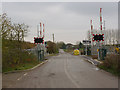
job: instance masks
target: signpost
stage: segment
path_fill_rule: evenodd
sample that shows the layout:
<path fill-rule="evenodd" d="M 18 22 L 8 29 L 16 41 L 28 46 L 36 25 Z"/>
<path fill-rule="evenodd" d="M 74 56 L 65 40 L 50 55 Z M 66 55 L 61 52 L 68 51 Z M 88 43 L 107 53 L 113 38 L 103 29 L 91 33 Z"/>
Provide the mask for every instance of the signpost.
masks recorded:
<path fill-rule="evenodd" d="M 85 44 L 86 48 L 86 56 L 87 54 L 87 45 L 91 44 L 91 41 L 89 40 L 83 40 L 83 44 Z"/>

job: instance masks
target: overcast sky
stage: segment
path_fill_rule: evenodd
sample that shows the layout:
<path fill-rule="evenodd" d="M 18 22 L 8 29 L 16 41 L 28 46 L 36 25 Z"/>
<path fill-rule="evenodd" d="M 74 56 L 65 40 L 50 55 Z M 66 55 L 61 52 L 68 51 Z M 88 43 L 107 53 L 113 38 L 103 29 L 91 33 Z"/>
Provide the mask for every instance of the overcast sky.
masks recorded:
<path fill-rule="evenodd" d="M 99 8 L 102 8 L 102 14 L 103 18 L 106 22 L 106 29 L 117 29 L 118 27 L 118 3 L 116 2 L 93 2 L 83 2 L 85 3 L 79 2 L 55 2 L 31 2 L 5 2 L 3 3 L 2 4 L 2 9 L 3 13 L 6 12 L 13 22 L 20 23 L 24 23 L 28 25 L 29 25 L 29 31 L 28 36 L 24 39 L 27 41 L 33 42 L 34 41 L 34 37 L 37 36 L 37 25 L 41 22 L 45 24 L 45 41 L 52 40 L 52 33 L 56 34 L 55 35 L 55 40 L 56 42 L 60 41 L 64 41 L 66 43 L 70 43 L 74 44 L 78 41 L 81 41 L 85 39 L 87 34 L 87 31 L 90 30 L 90 22 L 91 18 L 93 21 L 93 25 L 94 29 L 99 29 Z"/>

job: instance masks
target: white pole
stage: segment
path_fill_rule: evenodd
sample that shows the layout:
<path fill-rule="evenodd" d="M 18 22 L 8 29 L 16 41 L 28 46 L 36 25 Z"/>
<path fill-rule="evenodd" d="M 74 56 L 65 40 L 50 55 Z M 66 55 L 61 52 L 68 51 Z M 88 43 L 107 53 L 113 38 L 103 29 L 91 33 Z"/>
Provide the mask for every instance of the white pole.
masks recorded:
<path fill-rule="evenodd" d="M 37 33 L 38 35 L 37 36 L 39 37 L 39 25 L 37 25 Z"/>
<path fill-rule="evenodd" d="M 40 39 L 42 36 L 42 32 L 41 21 L 40 24 Z"/>

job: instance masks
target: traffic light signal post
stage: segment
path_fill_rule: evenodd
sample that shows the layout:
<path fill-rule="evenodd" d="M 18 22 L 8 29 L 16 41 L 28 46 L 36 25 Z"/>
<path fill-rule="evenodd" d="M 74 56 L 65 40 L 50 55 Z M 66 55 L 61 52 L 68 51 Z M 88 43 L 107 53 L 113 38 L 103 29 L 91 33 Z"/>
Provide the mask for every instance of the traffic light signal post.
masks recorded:
<path fill-rule="evenodd" d="M 38 26 L 37 31 L 37 33 L 38 37 L 34 37 L 34 44 L 37 44 L 37 53 L 38 59 L 39 61 L 44 60 L 44 36 L 45 38 L 44 31 L 44 23 L 43 26 L 43 33 L 42 30 L 42 26 L 40 21 L 40 31 Z M 39 34 L 40 34 L 40 35 L 39 36 Z M 42 34 L 43 34 L 43 35 L 42 36 Z"/>
<path fill-rule="evenodd" d="M 104 34 L 95 34 L 97 35 L 93 34 L 93 41 L 96 41 L 97 43 L 98 50 L 100 50 L 100 41 L 104 41 Z M 98 60 L 100 60 L 100 51 L 98 51 Z"/>
<path fill-rule="evenodd" d="M 104 35 L 105 33 L 103 33 L 103 29 L 105 30 L 105 21 L 104 21 L 104 29 L 102 25 L 103 24 L 103 19 L 102 19 L 102 8 L 100 8 L 100 28 L 99 31 L 96 31 L 94 30 L 94 32 L 93 32 L 93 24 L 92 24 L 92 20 L 90 21 L 90 25 L 91 25 L 91 51 L 93 51 L 94 52 L 94 44 L 96 44 L 97 47 L 97 51 L 98 51 L 98 60 L 100 60 L 102 56 L 103 57 L 102 55 L 105 54 L 104 52 L 106 52 L 105 47 L 103 47 L 105 45 L 105 41 L 107 41 L 105 40 L 106 39 L 106 36 Z M 104 38 L 105 37 L 105 38 Z M 94 43 L 95 42 L 95 43 Z"/>

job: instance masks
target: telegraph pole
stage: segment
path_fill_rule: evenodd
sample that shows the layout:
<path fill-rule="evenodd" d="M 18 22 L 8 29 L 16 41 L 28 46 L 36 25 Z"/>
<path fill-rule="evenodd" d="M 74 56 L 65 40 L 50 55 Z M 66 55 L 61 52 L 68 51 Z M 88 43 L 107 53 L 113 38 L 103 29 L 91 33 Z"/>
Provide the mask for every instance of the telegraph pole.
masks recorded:
<path fill-rule="evenodd" d="M 90 20 L 91 30 L 91 53 L 93 53 L 93 37 L 92 39 L 93 35 L 93 29 L 92 20 Z"/>
<path fill-rule="evenodd" d="M 52 34 L 53 36 L 53 43 L 54 41 L 54 33 Z"/>
<path fill-rule="evenodd" d="M 104 22 L 104 31 L 106 29 L 105 26 L 105 19 Z"/>

